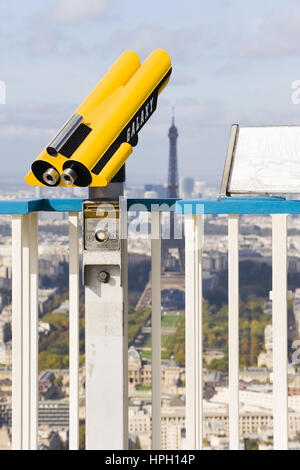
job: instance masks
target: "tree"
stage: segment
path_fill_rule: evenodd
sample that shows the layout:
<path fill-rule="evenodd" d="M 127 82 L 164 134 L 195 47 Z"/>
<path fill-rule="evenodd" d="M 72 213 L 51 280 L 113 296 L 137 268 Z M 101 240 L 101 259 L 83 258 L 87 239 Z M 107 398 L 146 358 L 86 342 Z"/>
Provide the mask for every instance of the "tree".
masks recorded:
<path fill-rule="evenodd" d="M 257 440 L 253 439 L 246 439 L 245 442 L 245 450 L 250 451 L 255 451 L 259 450 L 259 445 Z"/>
<path fill-rule="evenodd" d="M 260 352 L 260 344 L 259 339 L 257 335 L 253 335 L 251 338 L 250 355 L 250 365 L 252 366 L 256 366 L 257 364 L 257 359 Z"/>
<path fill-rule="evenodd" d="M 83 423 L 81 423 L 79 427 L 79 449 L 81 450 L 85 450 L 85 424 Z"/>

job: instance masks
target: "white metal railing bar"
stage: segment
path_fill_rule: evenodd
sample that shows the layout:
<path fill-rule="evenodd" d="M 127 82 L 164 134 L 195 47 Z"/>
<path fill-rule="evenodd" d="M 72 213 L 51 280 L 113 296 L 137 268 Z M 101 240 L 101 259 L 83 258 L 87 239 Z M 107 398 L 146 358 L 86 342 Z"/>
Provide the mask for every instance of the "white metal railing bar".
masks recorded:
<path fill-rule="evenodd" d="M 37 449 L 38 445 L 38 213 L 33 213 L 28 216 L 29 226 L 29 243 L 30 265 L 30 346 L 30 449 L 33 450 Z"/>
<path fill-rule="evenodd" d="M 272 214 L 272 248 L 273 254 L 272 265 L 273 269 L 272 294 L 273 316 L 273 402 L 274 400 L 273 408 L 274 450 L 288 450 L 288 387 L 287 380 L 288 364 L 287 351 L 288 345 L 287 341 L 288 333 L 287 302 L 287 220 L 288 216 L 285 214 Z"/>
<path fill-rule="evenodd" d="M 194 362 L 195 364 L 194 337 L 194 328 L 195 302 L 195 294 L 194 290 L 195 284 L 195 255 L 194 251 L 195 247 L 195 243 L 194 239 L 195 233 L 195 216 L 191 215 L 186 215 L 184 219 L 185 233 L 185 316 L 185 346 L 186 368 L 186 450 L 193 450 L 196 448 L 195 425 L 195 390 L 194 379 L 195 369 Z"/>
<path fill-rule="evenodd" d="M 22 359 L 23 363 L 22 376 L 23 385 L 22 386 L 23 393 L 22 400 L 22 411 L 23 409 L 22 425 L 23 429 L 22 434 L 23 439 L 22 448 L 24 450 L 30 450 L 30 402 L 31 398 L 30 387 L 30 339 L 30 309 L 31 305 L 30 298 L 30 246 L 29 221 L 29 216 L 27 215 L 23 217 L 23 245 L 22 249 L 23 253 L 23 307 L 22 330 L 23 338 Z"/>
<path fill-rule="evenodd" d="M 230 450 L 239 450 L 239 219 L 238 215 L 229 215 L 228 218 L 228 314 L 229 320 L 228 337 L 229 359 L 229 440 Z"/>
<path fill-rule="evenodd" d="M 161 450 L 161 212 L 151 212 L 151 275 L 152 297 L 152 315 L 151 319 L 152 323 L 152 450 Z"/>
<path fill-rule="evenodd" d="M 37 382 L 38 340 L 37 326 L 38 322 L 38 307 L 37 302 L 38 280 L 38 262 L 37 227 L 37 214 L 13 215 L 12 220 L 12 266 L 13 270 L 12 289 L 12 303 L 13 307 L 12 322 L 13 343 L 12 372 L 13 391 L 12 396 L 12 449 L 35 450 L 37 446 L 37 426 L 38 418 L 37 414 L 38 392 Z"/>
<path fill-rule="evenodd" d="M 78 213 L 70 213 L 69 216 L 69 450 L 78 450 L 79 446 L 79 220 Z"/>
<path fill-rule="evenodd" d="M 22 274 L 23 267 L 22 266 L 23 224 L 23 216 L 15 214 L 12 218 L 12 268 L 13 272 L 12 279 L 12 335 L 13 339 L 12 344 L 12 428 L 12 449 L 17 450 L 22 449 L 22 361 L 22 302 L 23 293 L 22 282 L 23 277 Z"/>
<path fill-rule="evenodd" d="M 186 337 L 185 343 L 186 367 L 186 450 L 201 450 L 203 446 L 203 356 L 202 323 L 202 264 L 203 230 L 204 216 L 201 214 L 185 216 L 185 267 L 186 317 L 185 321 Z"/>
<path fill-rule="evenodd" d="M 196 378 L 196 399 L 195 403 L 196 407 L 196 443 L 197 449 L 202 450 L 203 446 L 203 320 L 202 297 L 202 263 L 203 245 L 204 215 L 196 215 L 195 246 L 195 293 L 196 299 L 195 322 L 195 340 L 196 362 L 195 366 Z"/>

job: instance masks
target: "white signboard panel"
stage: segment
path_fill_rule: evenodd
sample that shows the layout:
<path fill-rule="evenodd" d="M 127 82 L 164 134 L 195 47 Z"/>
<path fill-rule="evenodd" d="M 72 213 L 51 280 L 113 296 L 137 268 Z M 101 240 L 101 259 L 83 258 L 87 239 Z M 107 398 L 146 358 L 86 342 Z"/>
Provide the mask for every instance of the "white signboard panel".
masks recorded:
<path fill-rule="evenodd" d="M 226 187 L 226 192 L 230 194 L 273 193 L 300 193 L 300 126 L 245 127 L 240 127 L 236 126 L 236 131 L 234 137 L 234 143 L 231 143 L 232 153 L 227 156 L 227 176 L 224 172 L 224 178 L 227 178 Z"/>

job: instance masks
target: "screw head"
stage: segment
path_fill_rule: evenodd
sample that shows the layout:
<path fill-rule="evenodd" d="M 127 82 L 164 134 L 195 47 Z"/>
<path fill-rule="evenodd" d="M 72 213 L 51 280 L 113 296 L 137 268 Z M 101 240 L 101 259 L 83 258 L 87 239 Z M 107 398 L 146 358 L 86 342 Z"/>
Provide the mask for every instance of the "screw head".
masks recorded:
<path fill-rule="evenodd" d="M 98 242 L 103 243 L 107 242 L 109 240 L 109 236 L 107 232 L 108 231 L 102 230 L 97 230 L 95 233 L 95 237 Z"/>
<path fill-rule="evenodd" d="M 108 283 L 110 279 L 110 275 L 109 273 L 105 271 L 101 271 L 99 274 L 99 281 L 102 283 Z"/>

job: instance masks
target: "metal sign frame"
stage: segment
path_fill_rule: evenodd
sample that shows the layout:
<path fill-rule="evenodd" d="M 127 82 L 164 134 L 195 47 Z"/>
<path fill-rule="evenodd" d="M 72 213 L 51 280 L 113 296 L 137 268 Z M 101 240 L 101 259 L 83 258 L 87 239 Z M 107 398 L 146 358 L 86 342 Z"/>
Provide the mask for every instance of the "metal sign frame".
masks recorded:
<path fill-rule="evenodd" d="M 290 125 L 256 126 L 248 126 L 242 127 L 237 124 L 234 124 L 231 129 L 228 148 L 225 163 L 222 180 L 220 192 L 220 197 L 243 195 L 252 195 L 263 194 L 267 195 L 282 194 L 295 194 L 300 193 L 300 179 L 299 182 L 299 189 L 294 188 L 293 190 L 287 188 L 286 190 L 280 189 L 273 190 L 265 189 L 258 189 L 252 190 L 248 189 L 242 190 L 232 190 L 230 189 L 234 165 L 235 162 L 240 131 L 244 128 L 262 129 L 264 128 L 268 129 L 273 128 L 299 128 L 299 134 L 300 132 L 300 126 L 296 125 Z M 299 163 L 300 161 L 300 154 L 299 156 Z"/>
<path fill-rule="evenodd" d="M 220 196 L 230 196 L 229 191 L 228 193 L 232 169 L 235 150 L 238 137 L 239 129 L 239 125 L 235 124 L 236 125 L 232 125 L 228 148 L 225 163 L 221 185 Z"/>

